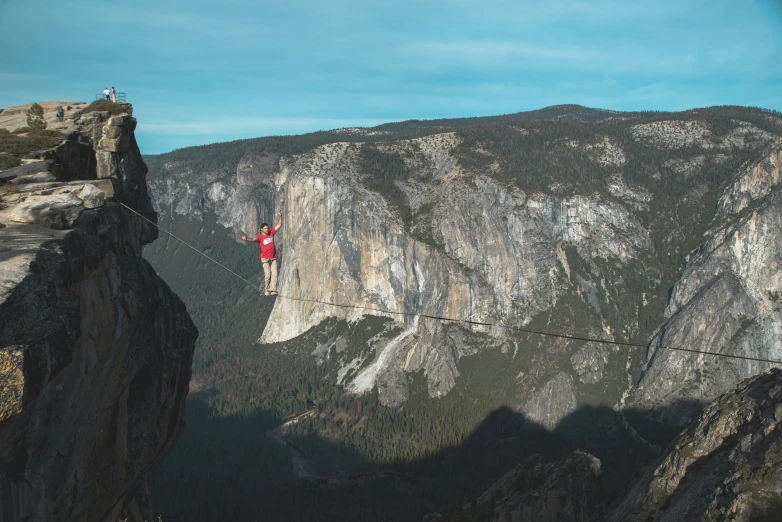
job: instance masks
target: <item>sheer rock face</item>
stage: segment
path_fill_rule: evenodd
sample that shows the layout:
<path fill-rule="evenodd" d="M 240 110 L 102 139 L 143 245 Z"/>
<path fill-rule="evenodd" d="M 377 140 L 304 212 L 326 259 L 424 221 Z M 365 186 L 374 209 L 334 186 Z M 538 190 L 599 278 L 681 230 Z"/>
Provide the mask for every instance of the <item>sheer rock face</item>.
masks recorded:
<path fill-rule="evenodd" d="M 470 152 L 499 158 L 487 167 L 466 167 L 462 138 L 452 132 L 368 144 L 381 154 L 395 154 L 407 174 L 392 182 L 394 195 L 382 194 L 362 162 L 361 143 L 325 143 L 299 153 L 262 154 L 249 147 L 224 162 L 200 166 L 180 154 L 161 157 L 152 187 L 157 203 L 173 220 L 200 220 L 211 214 L 235 235 L 254 235 L 260 222 L 274 223 L 276 209 L 284 210 L 284 225 L 276 240 L 280 261 L 280 294 L 260 340 L 265 343 L 290 341 L 328 317 L 351 320 L 366 314 L 389 315 L 405 327 L 400 335 L 372 347 L 373 363 L 336 383 L 360 394 L 376 385 L 385 404 L 404 402 L 409 373 L 424 370 L 431 396 L 443 396 L 457 383 L 459 359 L 488 347 L 513 346 L 517 341 L 502 327 L 466 326 L 482 336 L 479 342 L 457 344 L 447 337 L 442 322 L 426 319 L 426 315 L 523 326 L 539 319 L 539 330 L 567 330 L 602 339 L 642 341 L 655 327 L 668 320 L 653 342 L 689 343 L 695 337 L 699 346 L 721 347 L 755 334 L 746 318 L 757 316 L 765 348 L 750 341 L 744 352 L 771 353 L 778 312 L 765 312 L 774 301 L 776 254 L 768 240 L 778 236 L 775 223 L 779 144 L 758 164 L 762 149 L 775 139 L 769 133 L 738 146 L 737 137 L 761 131 L 741 124 L 726 134 L 706 121 L 684 122 L 673 120 L 628 127 L 626 135 L 648 150 L 676 149 L 685 143 L 698 147 L 697 156 L 658 164 L 685 178 L 728 161 L 735 148 L 754 151 L 748 177 L 725 186 L 699 184 L 678 195 L 660 195 L 660 172 L 650 172 L 650 183 L 639 185 L 637 173 L 628 172 L 635 153 L 606 136 L 591 145 L 569 140 L 569 147 L 586 147 L 585 159 L 611 169 L 591 193 L 581 185 L 577 194 L 555 184 L 545 189 L 523 190 L 503 168 L 499 152 L 490 153 L 479 146 Z M 676 396 L 706 401 L 767 366 L 701 362 L 696 356 L 650 350 L 645 380 L 628 399 L 630 405 L 666 406 Z M 565 367 L 573 378 L 577 404 L 588 386 L 610 389 L 616 402 L 637 380 L 644 355 L 620 350 L 575 352 L 583 346 L 567 343 L 557 347 L 550 337 L 536 345 L 564 361 L 518 377 L 521 407 Z M 695 254 L 674 290 L 665 318 L 660 313 L 667 299 L 668 281 L 680 267 L 663 266 L 702 240 L 680 222 L 679 209 L 711 201 L 718 190 L 725 190 L 716 209 L 697 212 L 704 224 L 715 214 L 725 225 L 711 232 L 711 241 Z M 709 363 L 710 381 L 692 388 L 692 382 Z M 562 403 L 571 400 L 570 388 L 555 391 Z M 398 200 L 409 208 L 412 218 L 406 221 Z M 687 410 L 675 422 L 683 423 L 694 410 Z M 506 131 L 533 135 L 515 125 Z M 552 155 L 552 169 L 561 167 Z M 525 339 L 527 347 L 540 339 Z"/>
<path fill-rule="evenodd" d="M 782 384 L 782 370 L 773 370 L 744 383 L 737 389 L 725 394 L 708 406 L 682 433 L 669 452 L 647 471 L 605 519 L 609 521 L 638 521 L 721 520 L 741 521 L 758 520 L 779 520 L 782 515 Z"/>
<path fill-rule="evenodd" d="M 782 359 L 782 245 L 782 192 L 779 187 L 782 141 L 770 147 L 762 161 L 751 166 L 726 188 L 719 200 L 718 209 L 721 225 L 709 233 L 705 242 L 694 255 L 673 290 L 666 312 L 667 319 L 650 344 L 648 369 L 627 403 L 648 408 L 665 408 L 665 421 L 679 425 L 686 423 L 699 402 L 706 403 L 733 387 L 743 379 L 767 370 L 772 364 L 669 350 L 666 346 L 776 360 Z M 678 399 L 691 399 L 690 406 L 668 407 Z"/>
<path fill-rule="evenodd" d="M 398 184 L 413 209 L 424 217 L 406 225 L 384 196 L 368 187 L 360 165 L 360 143 L 330 143 L 297 156 L 244 155 L 229 180 L 216 170 L 196 176 L 175 162 L 162 165 L 168 175 L 154 181 L 153 188 L 158 206 L 192 220 L 208 209 L 215 212 L 219 223 L 234 230 L 234 234 L 255 234 L 259 223 L 273 220 L 276 208 L 284 209 L 284 225 L 275 242 L 282 261 L 279 282 L 282 295 L 302 300 L 278 299 L 260 341 L 267 343 L 288 341 L 330 316 L 350 320 L 383 309 L 406 327 L 402 335 L 377 350 L 377 361 L 359 382 L 347 381 L 343 384 L 360 393 L 378 384 L 384 403 L 395 404 L 406 399 L 405 380 L 399 375 L 424 369 L 432 397 L 448 393 L 458 377 L 457 362 L 461 356 L 476 352 L 478 346 L 456 346 L 444 336 L 442 323 L 421 316 L 432 315 L 471 320 L 525 324 L 542 311 L 551 310 L 561 295 L 575 290 L 563 244 L 571 244 L 583 257 L 625 264 L 651 245 L 649 234 L 625 206 L 596 195 L 562 198 L 508 188 L 485 176 L 466 175 L 458 166 L 452 150 L 460 143 L 452 132 L 379 145 L 383 153 L 400 153 L 412 175 Z M 474 326 L 473 331 L 487 335 L 489 345 L 500 345 L 508 335 L 503 329 Z M 312 301 L 348 304 L 356 308 L 340 308 Z"/>
<path fill-rule="evenodd" d="M 97 162 L 96 176 L 107 180 L 96 180 L 87 162 L 84 170 L 52 183 L 19 184 L 19 191 L 4 201 L 8 207 L 0 213 L 4 226 L 0 231 L 0 441 L 0 521 L 111 521 L 129 516 L 133 520 L 154 519 L 148 495 L 150 476 L 184 428 L 184 408 L 197 332 L 183 304 L 141 256 L 141 245 L 155 238 L 154 228 L 120 206 L 117 199 L 140 211 L 152 212 L 144 183 L 145 169 L 131 132 L 136 120 L 114 117 L 94 132 L 123 135 L 130 147 L 98 147 L 91 155 L 108 153 L 105 163 Z M 51 227 L 49 223 L 19 224 L 8 218 L 25 203 L 57 196 L 79 202 L 80 213 L 68 227 Z M 82 134 L 74 143 L 93 143 L 92 137 Z M 56 172 L 67 172 L 67 167 L 56 160 Z"/>
<path fill-rule="evenodd" d="M 486 177 L 469 178 L 461 173 L 450 154 L 458 142 L 452 133 L 385 145 L 385 152 L 416 150 L 423 156 L 418 176 L 402 185 L 412 205 L 433 207 L 428 221 L 412 223 L 410 232 L 381 195 L 365 187 L 357 165 L 360 145 L 341 143 L 325 145 L 281 165 L 278 186 L 284 195 L 285 221 L 281 246 L 285 258 L 280 280 L 283 293 L 306 301 L 280 299 L 276 304 L 260 341 L 279 342 L 294 338 L 330 315 L 351 320 L 375 308 L 409 315 L 392 317 L 405 323 L 411 333 L 401 342 L 392 341 L 391 347 L 381 352 L 386 371 L 379 372 L 380 384 L 398 371 L 425 370 L 431 396 L 446 394 L 456 382 L 458 358 L 473 351 L 456 349 L 442 338 L 442 323 L 419 317 L 428 315 L 487 322 L 503 321 L 523 325 L 538 313 L 552 308 L 560 295 L 573 289 L 562 241 L 570 242 L 583 256 L 626 262 L 651 244 L 647 233 L 622 205 L 582 196 L 562 199 L 505 188 Z M 499 328 L 473 327 L 500 342 L 507 333 Z M 349 304 L 360 308 L 346 309 L 310 302 L 306 299 Z M 416 239 L 428 233 L 429 240 Z"/>

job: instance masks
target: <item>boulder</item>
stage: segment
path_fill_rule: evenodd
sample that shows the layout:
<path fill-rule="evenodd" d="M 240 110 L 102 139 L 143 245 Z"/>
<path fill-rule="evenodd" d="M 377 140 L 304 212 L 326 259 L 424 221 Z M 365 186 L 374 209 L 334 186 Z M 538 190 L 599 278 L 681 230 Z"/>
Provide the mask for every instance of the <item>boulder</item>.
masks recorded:
<path fill-rule="evenodd" d="M 91 184 L 85 184 L 83 188 L 78 192 L 78 196 L 83 202 L 84 208 L 88 209 L 102 207 L 105 202 L 105 195 L 103 191 Z"/>
<path fill-rule="evenodd" d="M 83 201 L 71 192 L 53 195 L 43 196 L 30 196 L 23 202 L 17 205 L 11 213 L 10 217 L 12 221 L 23 223 L 32 223 L 55 229 L 61 229 L 70 228 L 84 209 Z"/>

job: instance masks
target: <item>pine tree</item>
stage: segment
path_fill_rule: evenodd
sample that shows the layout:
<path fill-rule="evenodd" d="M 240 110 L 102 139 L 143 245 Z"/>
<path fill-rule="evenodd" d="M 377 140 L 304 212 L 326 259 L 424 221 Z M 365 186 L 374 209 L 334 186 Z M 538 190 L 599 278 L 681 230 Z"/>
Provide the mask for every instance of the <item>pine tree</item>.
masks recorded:
<path fill-rule="evenodd" d="M 42 106 L 37 103 L 33 103 L 27 113 L 27 125 L 30 129 L 35 130 L 45 130 L 47 125 L 43 117 L 44 113 Z"/>

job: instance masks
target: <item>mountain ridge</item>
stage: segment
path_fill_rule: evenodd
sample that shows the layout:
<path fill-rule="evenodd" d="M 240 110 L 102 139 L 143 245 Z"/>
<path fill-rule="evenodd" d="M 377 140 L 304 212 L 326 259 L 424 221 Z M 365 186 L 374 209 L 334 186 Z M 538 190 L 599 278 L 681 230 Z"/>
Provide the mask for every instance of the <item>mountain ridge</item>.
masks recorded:
<path fill-rule="evenodd" d="M 552 429 L 584 406 L 618 408 L 620 417 L 605 421 L 612 426 L 630 425 L 624 444 L 634 437 L 655 439 L 644 415 L 678 426 L 714 397 L 749 375 L 715 359 L 724 372 L 695 376 L 705 394 L 686 394 L 687 379 L 648 414 L 629 413 L 643 374 L 649 382 L 656 366 L 651 352 L 505 332 L 490 328 L 447 326 L 423 317 L 429 315 L 526 325 L 531 329 L 646 344 L 665 321 L 670 292 L 722 218 L 717 208 L 746 205 L 739 214 L 768 196 L 762 176 L 738 182 L 768 159 L 782 136 L 782 117 L 759 109 L 718 107 L 681 113 L 639 113 L 595 122 L 513 120 L 449 129 L 415 129 L 406 134 L 321 133 L 292 138 L 264 138 L 150 158 L 150 183 L 163 225 L 225 262 L 228 267 L 259 283 L 256 253 L 235 240 L 283 208 L 285 222 L 278 238 L 283 295 L 367 307 L 410 314 L 384 333 L 346 334 L 364 314 L 315 303 L 265 300 L 219 273 L 196 283 L 180 268 L 203 263 L 170 245 L 158 244 L 147 251 L 153 263 L 182 295 L 191 295 L 200 316 L 217 327 L 196 359 L 196 369 L 215 390 L 239 385 L 245 379 L 215 364 L 231 352 L 233 342 L 264 341 L 254 349 L 279 351 L 280 357 L 309 357 L 319 368 L 318 391 L 296 387 L 306 410 L 320 400 L 338 407 L 349 395 L 389 412 L 444 400 L 453 393 L 464 394 L 485 414 L 502 404 Z M 392 452 L 426 445 L 414 440 L 421 427 L 406 419 L 398 450 L 368 419 L 356 429 L 368 430 Z M 469 407 L 465 404 L 437 414 L 463 438 Z M 742 187 L 736 203 L 719 203 L 729 186 Z M 213 407 L 240 407 L 237 402 L 217 394 Z M 205 306 L 217 297 L 229 310 L 214 311 Z M 249 327 L 239 335 L 226 326 L 237 321 Z M 423 379 L 428 400 L 418 393 Z M 342 434 L 348 444 L 362 444 Z M 759 291 L 765 283 L 753 276 Z M 301 429 L 315 429 L 308 420 Z"/>
<path fill-rule="evenodd" d="M 662 116 L 671 115 L 682 116 L 695 114 L 702 111 L 729 109 L 736 109 L 757 111 L 770 116 L 782 118 L 782 113 L 774 110 L 760 107 L 751 107 L 727 105 L 723 105 L 693 108 L 685 111 L 658 111 L 654 110 L 642 111 L 622 111 L 587 107 L 576 104 L 560 104 L 532 110 L 491 116 L 482 116 L 459 118 L 441 118 L 424 120 L 412 119 L 382 124 L 372 127 L 353 127 L 336 129 L 325 131 L 316 131 L 299 135 L 276 135 L 264 137 L 242 139 L 181 148 L 158 154 L 144 156 L 150 158 L 182 153 L 179 151 L 188 151 L 233 143 L 246 143 L 258 140 L 317 135 L 333 133 L 338 134 L 350 134 L 345 131 L 356 130 L 363 131 L 384 130 L 416 123 L 423 124 L 420 130 L 432 130 L 432 127 L 445 127 L 449 129 L 453 127 L 471 125 L 482 121 L 488 123 L 499 123 L 505 120 L 515 121 L 527 117 L 532 120 L 531 115 L 548 111 L 566 109 L 586 110 L 588 112 L 599 114 L 606 113 L 626 117 L 648 115 L 657 115 Z M 543 121 L 547 118 L 539 118 Z"/>

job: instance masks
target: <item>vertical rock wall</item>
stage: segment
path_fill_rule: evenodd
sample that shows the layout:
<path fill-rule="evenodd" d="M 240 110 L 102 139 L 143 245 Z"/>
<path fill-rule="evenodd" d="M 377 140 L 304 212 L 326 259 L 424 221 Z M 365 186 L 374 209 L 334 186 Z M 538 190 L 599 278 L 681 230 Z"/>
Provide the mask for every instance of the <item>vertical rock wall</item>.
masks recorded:
<path fill-rule="evenodd" d="M 746 378 L 768 370 L 774 364 L 669 350 L 665 346 L 782 361 L 782 249 L 779 239 L 782 234 L 782 191 L 779 184 L 780 177 L 782 141 L 770 147 L 761 161 L 748 167 L 723 193 L 718 203 L 719 226 L 709 233 L 704 243 L 691 259 L 682 276 L 672 290 L 666 313 L 668 318 L 653 339 L 650 347 L 648 369 L 631 397 L 630 404 L 666 410 L 666 421 L 682 426 L 700 405 L 710 401 Z"/>
<path fill-rule="evenodd" d="M 118 200 L 154 219 L 154 213 L 146 192 L 145 167 L 133 135 L 135 120 L 128 115 L 109 117 L 94 114 L 52 153 L 59 179 L 45 187 L 23 186 L 20 195 L 0 217 L 5 225 L 0 232 L 0 381 L 0 521 L 115 521 L 124 513 L 132 519 L 154 519 L 148 485 L 154 469 L 170 449 L 184 428 L 184 407 L 197 331 L 183 304 L 141 256 L 141 245 L 156 239 L 156 229 L 120 206 Z M 77 218 L 63 230 L 53 230 L 35 216 L 57 210 L 45 205 L 46 191 L 69 191 L 75 180 L 93 181 L 108 199 L 94 198 L 100 205 L 92 206 L 94 192 L 66 192 L 74 201 Z M 9 218 L 15 210 L 38 197 L 42 206 L 27 212 L 31 219 L 22 223 Z M 111 180 L 109 187 L 101 179 Z"/>

